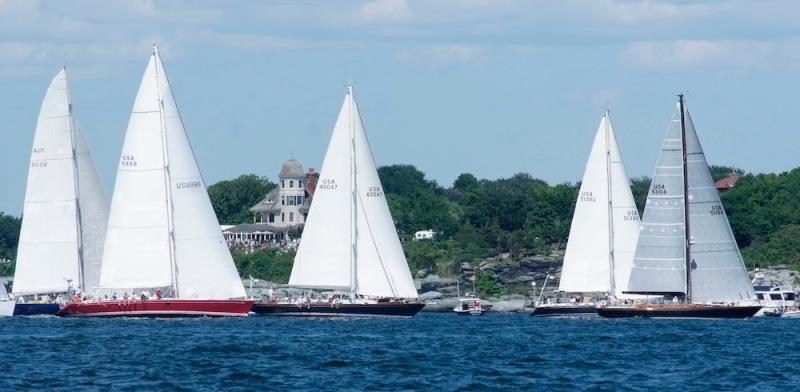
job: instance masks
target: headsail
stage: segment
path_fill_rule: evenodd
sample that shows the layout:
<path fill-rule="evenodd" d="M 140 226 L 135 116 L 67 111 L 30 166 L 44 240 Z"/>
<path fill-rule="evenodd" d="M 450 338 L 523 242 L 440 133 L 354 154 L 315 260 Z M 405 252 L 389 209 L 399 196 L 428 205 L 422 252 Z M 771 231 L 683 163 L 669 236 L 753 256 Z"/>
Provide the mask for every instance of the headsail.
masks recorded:
<path fill-rule="evenodd" d="M 222 299 L 244 297 L 245 292 L 225 243 L 179 114 L 159 54 L 155 51 L 151 56 L 136 98 L 122 151 L 112 203 L 100 283 L 101 287 L 119 289 L 132 288 L 177 287 L 177 296 L 183 298 L 218 298 Z"/>
<path fill-rule="evenodd" d="M 628 288 L 628 292 L 677 295 L 690 293 L 691 302 L 724 302 L 756 298 L 754 293 L 724 210 L 713 182 L 708 165 L 685 103 L 679 101 L 670 122 L 649 192 L 640 235 Z M 687 244 L 686 221 L 688 216 L 689 239 Z M 684 183 L 686 187 L 687 202 L 684 198 Z M 692 266 L 688 274 L 686 270 L 687 264 Z M 688 205 L 689 210 L 687 215 L 684 205 Z M 686 150 L 684 167 L 684 145 Z M 683 124 L 681 117 L 683 106 Z"/>
<path fill-rule="evenodd" d="M 616 296 L 621 297 L 630 270 L 633 253 L 638 235 L 638 215 L 612 125 L 607 113 L 602 118 L 596 134 L 583 177 L 572 222 L 559 285 L 559 291 L 584 292 L 614 292 Z"/>
<path fill-rule="evenodd" d="M 414 298 L 418 297 L 383 191 L 371 151 L 351 87 L 349 87 L 333 133 L 323 165 L 314 198 L 295 260 L 289 283 L 295 286 L 349 289 L 358 294 L 385 297 Z"/>
<path fill-rule="evenodd" d="M 108 213 L 108 202 L 91 159 L 87 145 L 73 117 L 66 69 L 62 69 L 53 79 L 44 98 L 38 120 L 30 162 L 13 291 L 19 294 L 41 294 L 67 291 L 69 280 L 75 288 L 81 284 L 81 267 L 83 267 L 84 286 L 91 287 L 96 283 Z"/>

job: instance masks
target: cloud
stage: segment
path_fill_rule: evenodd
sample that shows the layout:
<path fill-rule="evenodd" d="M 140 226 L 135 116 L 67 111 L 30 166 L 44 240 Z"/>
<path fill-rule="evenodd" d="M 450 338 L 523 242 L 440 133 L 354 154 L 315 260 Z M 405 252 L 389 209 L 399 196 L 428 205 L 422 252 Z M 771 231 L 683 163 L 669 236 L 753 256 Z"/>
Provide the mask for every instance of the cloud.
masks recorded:
<path fill-rule="evenodd" d="M 723 70 L 744 72 L 761 69 L 769 70 L 796 67 L 800 64 L 800 38 L 775 41 L 734 40 L 711 41 L 707 40 L 688 40 L 636 42 L 630 44 L 621 52 L 621 61 L 623 65 L 642 70 L 663 72 L 691 70 Z"/>
<path fill-rule="evenodd" d="M 358 12 L 362 19 L 370 21 L 393 21 L 409 19 L 412 15 L 409 5 L 407 0 L 374 0 L 362 4 Z"/>
<path fill-rule="evenodd" d="M 477 45 L 451 44 L 449 45 L 427 45 L 417 46 L 399 51 L 395 55 L 396 60 L 402 62 L 419 65 L 424 65 L 438 67 L 456 64 L 473 63 L 485 60 L 485 48 Z"/>

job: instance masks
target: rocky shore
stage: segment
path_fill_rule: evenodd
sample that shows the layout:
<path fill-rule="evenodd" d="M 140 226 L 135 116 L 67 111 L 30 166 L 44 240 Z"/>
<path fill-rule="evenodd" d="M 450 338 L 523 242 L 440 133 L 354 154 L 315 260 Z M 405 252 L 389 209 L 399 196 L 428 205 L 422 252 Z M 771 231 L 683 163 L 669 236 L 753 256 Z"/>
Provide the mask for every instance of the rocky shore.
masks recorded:
<path fill-rule="evenodd" d="M 531 300 L 539 294 L 546 276 L 549 274 L 554 277 L 548 281 L 544 296 L 554 298 L 563 297 L 564 301 L 569 294 L 555 292 L 560 271 L 561 260 L 554 258 L 547 258 L 535 256 L 516 260 L 501 256 L 502 257 L 487 259 L 475 265 L 464 263 L 460 266 L 461 274 L 451 277 L 444 277 L 424 270 L 418 272 L 415 280 L 421 299 L 426 305 L 422 312 L 451 312 L 458 301 L 458 290 L 462 295 L 473 292 L 471 277 L 485 273 L 491 276 L 501 292 L 493 296 L 481 295 L 482 304 L 489 312 L 532 312 Z M 758 275 L 766 285 L 788 288 L 800 287 L 800 273 L 783 266 L 778 266 L 750 271 L 751 278 Z M 277 298 L 289 297 L 298 297 L 309 291 L 267 281 L 255 279 L 251 283 L 250 279 L 242 279 L 248 294 L 255 298 L 267 297 L 271 287 Z M 536 286 L 532 286 L 531 282 L 536 282 Z"/>

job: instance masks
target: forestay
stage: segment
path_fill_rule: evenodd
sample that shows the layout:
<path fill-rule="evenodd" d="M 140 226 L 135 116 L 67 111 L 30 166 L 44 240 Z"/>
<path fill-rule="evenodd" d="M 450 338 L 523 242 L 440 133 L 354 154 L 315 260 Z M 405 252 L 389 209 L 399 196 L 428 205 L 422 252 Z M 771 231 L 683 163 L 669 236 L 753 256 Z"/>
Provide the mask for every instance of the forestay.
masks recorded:
<path fill-rule="evenodd" d="M 108 214 L 108 202 L 91 159 L 89 149 L 73 117 L 66 69 L 62 69 L 53 79 L 47 91 L 40 110 L 30 161 L 14 283 L 14 292 L 18 294 L 41 294 L 66 292 L 69 284 L 75 286 L 94 287 L 97 283 Z M 81 262 L 83 266 L 85 282 L 81 282 Z"/>
<path fill-rule="evenodd" d="M 639 218 L 612 125 L 607 113 L 603 117 L 597 130 L 582 181 L 571 226 L 559 287 L 559 291 L 580 292 L 613 292 L 617 297 L 621 297 L 630 272 L 633 254 L 638 235 Z"/>
<path fill-rule="evenodd" d="M 115 186 L 101 276 L 101 287 L 115 289 L 168 287 L 177 286 L 178 297 L 214 299 L 240 298 L 246 295 L 216 219 L 199 169 L 187 137 L 159 55 L 156 50 L 151 56 L 136 98 L 123 147 Z"/>
<path fill-rule="evenodd" d="M 362 295 L 402 298 L 418 298 L 417 292 L 393 222 L 379 178 L 373 157 L 351 87 L 349 87 L 324 160 L 317 187 L 294 264 L 289 283 L 296 286 L 307 287 L 348 289 Z"/>

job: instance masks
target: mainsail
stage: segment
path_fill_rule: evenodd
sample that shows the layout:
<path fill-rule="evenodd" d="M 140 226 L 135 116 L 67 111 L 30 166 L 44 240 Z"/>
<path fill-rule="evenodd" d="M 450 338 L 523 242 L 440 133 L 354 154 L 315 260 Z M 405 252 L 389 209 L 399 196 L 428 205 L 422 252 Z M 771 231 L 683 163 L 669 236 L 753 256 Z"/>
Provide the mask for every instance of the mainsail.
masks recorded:
<path fill-rule="evenodd" d="M 729 302 L 756 298 L 737 246 L 689 113 L 681 96 L 669 125 L 651 184 L 643 217 L 640 235 L 628 288 L 628 292 L 685 296 L 689 302 Z"/>
<path fill-rule="evenodd" d="M 639 217 L 631 191 L 629 182 L 608 113 L 603 116 L 597 130 L 582 181 L 573 217 L 559 285 L 559 291 L 580 292 L 601 292 L 614 293 L 618 298 L 623 296 L 631 269 L 633 254 L 638 236 Z"/>
<path fill-rule="evenodd" d="M 225 299 L 246 297 L 245 291 L 224 240 L 175 102 L 158 51 L 153 51 L 137 94 L 124 142 L 113 196 L 99 286 L 109 289 L 171 288 L 179 298 Z"/>
<path fill-rule="evenodd" d="M 97 286 L 109 207 L 107 199 L 92 161 L 88 147 L 73 116 L 66 69 L 62 69 L 52 80 L 42 104 L 36 129 L 30 163 L 13 289 L 16 294 L 40 294 L 66 292 L 70 283 L 85 289 Z"/>
<path fill-rule="evenodd" d="M 391 216 L 359 112 L 350 86 L 339 114 L 323 164 L 319 179 L 288 284 L 301 287 L 343 289 L 362 295 L 402 298 L 417 298 L 418 295 Z"/>

